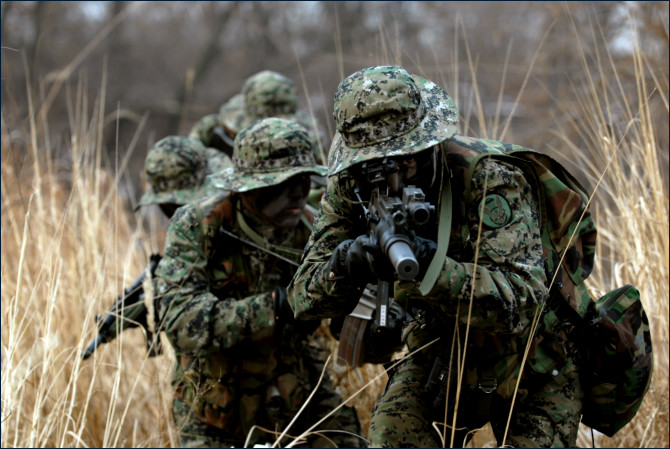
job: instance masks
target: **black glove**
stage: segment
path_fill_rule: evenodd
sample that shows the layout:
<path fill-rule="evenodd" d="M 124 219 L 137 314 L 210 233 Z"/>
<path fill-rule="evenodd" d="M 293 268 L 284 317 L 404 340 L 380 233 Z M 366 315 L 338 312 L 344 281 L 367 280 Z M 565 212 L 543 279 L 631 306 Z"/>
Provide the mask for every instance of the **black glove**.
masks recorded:
<path fill-rule="evenodd" d="M 383 253 L 379 245 L 374 242 L 366 235 L 362 235 L 353 240 L 347 240 L 339 244 L 333 253 L 329 262 L 329 272 L 333 273 L 335 278 L 343 277 L 355 284 L 360 285 L 364 285 L 368 283 L 376 283 L 377 279 L 381 279 L 393 281 L 395 272 L 394 268 Z"/>
<path fill-rule="evenodd" d="M 437 249 L 437 244 L 432 240 L 416 236 L 413 240 L 411 246 L 419 265 L 419 273 L 416 279 L 418 280 L 422 280 L 428 268 Z"/>
<path fill-rule="evenodd" d="M 286 288 L 280 286 L 276 286 L 272 294 L 274 301 L 275 318 L 276 326 L 279 328 L 283 328 L 286 324 L 290 323 L 294 329 L 302 334 L 312 334 L 320 325 L 322 320 L 296 320 L 294 316 L 294 312 L 289 303 Z"/>
<path fill-rule="evenodd" d="M 287 293 L 286 288 L 281 286 L 276 286 L 272 294 L 274 301 L 274 307 L 275 319 L 276 323 L 281 323 L 283 324 L 289 322 L 294 321 L 294 313 L 288 301 Z"/>

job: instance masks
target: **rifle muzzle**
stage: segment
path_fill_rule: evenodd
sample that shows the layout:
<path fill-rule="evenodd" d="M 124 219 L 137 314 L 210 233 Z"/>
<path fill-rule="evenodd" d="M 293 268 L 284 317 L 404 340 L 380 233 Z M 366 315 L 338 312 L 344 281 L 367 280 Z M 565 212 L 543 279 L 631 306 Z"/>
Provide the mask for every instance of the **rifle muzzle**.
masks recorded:
<path fill-rule="evenodd" d="M 395 232 L 395 224 L 392 217 L 387 217 L 386 219 L 377 224 L 375 231 L 376 237 L 380 247 L 391 263 L 394 268 L 399 280 L 412 280 L 419 274 L 419 264 L 410 245 L 407 237 L 403 234 Z"/>
<path fill-rule="evenodd" d="M 419 274 L 419 264 L 411 248 L 407 242 L 399 238 L 389 244 L 386 252 L 395 270 L 397 275 L 400 280 L 412 280 Z"/>
<path fill-rule="evenodd" d="M 101 344 L 106 342 L 105 338 L 101 335 L 97 335 L 90 343 L 86 349 L 82 351 L 81 356 L 82 359 L 85 360 L 89 358 Z"/>

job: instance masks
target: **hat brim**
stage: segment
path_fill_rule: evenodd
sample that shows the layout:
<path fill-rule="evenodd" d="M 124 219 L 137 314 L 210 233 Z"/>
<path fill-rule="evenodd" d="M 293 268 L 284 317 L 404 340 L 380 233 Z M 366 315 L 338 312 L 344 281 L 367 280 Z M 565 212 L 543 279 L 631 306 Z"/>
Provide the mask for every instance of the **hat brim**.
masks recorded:
<path fill-rule="evenodd" d="M 219 193 L 221 189 L 213 184 L 207 177 L 204 182 L 197 188 L 189 188 L 164 192 L 156 193 L 149 186 L 136 207 L 135 211 L 144 206 L 152 204 L 173 203 L 181 206 L 187 204 L 192 203 L 206 197 Z"/>
<path fill-rule="evenodd" d="M 410 75 L 420 89 L 420 93 L 426 112 L 420 124 L 406 133 L 377 141 L 368 145 L 358 147 L 350 147 L 344 141 L 340 133 L 336 133 L 330 148 L 328 159 L 328 176 L 332 176 L 351 166 L 364 161 L 386 157 L 414 154 L 449 139 L 455 135 L 458 129 L 458 111 L 454 102 L 448 94 L 433 82 L 416 75 Z"/>
<path fill-rule="evenodd" d="M 252 115 L 244 115 L 240 123 L 240 128 L 236 131 L 238 132 L 242 129 L 252 125 L 253 123 L 268 117 L 264 117 Z M 278 118 L 287 120 L 296 121 L 296 114 L 277 114 L 272 116 L 275 118 Z"/>
<path fill-rule="evenodd" d="M 189 188 L 173 191 L 157 193 L 153 191 L 150 184 L 135 209 L 135 212 L 143 206 L 152 204 L 171 203 L 182 205 L 196 201 L 200 199 L 220 192 L 221 189 L 216 186 L 206 177 L 202 184 L 197 189 Z M 220 171 L 232 165 L 232 159 L 224 153 L 218 150 L 211 148 L 206 148 L 207 164 L 207 175 Z"/>
<path fill-rule="evenodd" d="M 275 172 L 243 173 L 237 172 L 234 167 L 230 167 L 220 172 L 207 176 L 211 183 L 221 189 L 228 190 L 234 192 L 245 192 L 279 184 L 298 174 L 306 173 L 321 176 L 326 176 L 327 172 L 325 167 L 318 165 L 305 166 L 287 167 Z"/>
<path fill-rule="evenodd" d="M 244 98 L 241 94 L 237 94 L 221 107 L 219 111 L 219 120 L 229 130 L 236 134 L 243 129 L 266 117 L 246 114 Z M 273 116 L 273 117 L 296 121 L 300 122 L 297 113 L 293 114 L 278 114 Z"/>
<path fill-rule="evenodd" d="M 206 153 L 208 162 L 207 167 L 208 169 L 207 174 L 216 173 L 225 169 L 233 165 L 232 158 L 222 151 L 212 148 L 206 148 Z"/>

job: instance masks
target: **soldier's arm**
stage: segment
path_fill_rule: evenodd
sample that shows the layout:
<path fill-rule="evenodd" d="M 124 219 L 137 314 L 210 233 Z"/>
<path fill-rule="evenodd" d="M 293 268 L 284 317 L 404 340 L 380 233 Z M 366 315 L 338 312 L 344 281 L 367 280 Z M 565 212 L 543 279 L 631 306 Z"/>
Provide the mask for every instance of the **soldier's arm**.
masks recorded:
<path fill-rule="evenodd" d="M 178 209 L 170 223 L 166 237 L 165 254 L 155 273 L 154 290 L 160 301 L 160 313 L 166 333 L 176 351 L 185 355 L 201 355 L 207 352 L 214 352 L 234 345 L 263 329 L 274 326 L 274 307 L 270 294 L 255 295 L 239 300 L 218 298 L 209 291 L 210 286 L 207 268 L 208 255 L 203 250 L 204 235 L 196 207 L 189 205 Z"/>
<path fill-rule="evenodd" d="M 435 286 L 424 299 L 436 303 L 447 316 L 453 318 L 460 301 L 459 320 L 464 323 L 468 320 L 468 312 L 471 296 L 473 303 L 470 325 L 483 330 L 521 335 L 527 330 L 535 312 L 536 305 L 547 297 L 538 214 L 531 189 L 520 170 L 484 160 L 473 178 L 472 191 L 473 200 L 468 213 L 469 233 L 473 248 L 477 249 L 477 260 L 459 261 L 447 256 Z M 493 204 L 491 220 L 499 220 L 499 224 L 483 224 L 478 246 L 476 242 L 479 230 L 481 200 L 488 196 Z M 400 285 L 396 294 L 422 298 L 416 288 L 405 283 Z M 490 195 L 497 195 L 503 200 L 498 200 Z M 485 179 L 487 184 L 484 191 Z"/>
<path fill-rule="evenodd" d="M 300 264 L 287 290 L 289 300 L 297 319 L 313 319 L 344 316 L 352 311 L 361 295 L 361 290 L 355 287 L 351 281 L 346 279 L 334 281 L 328 278 L 327 264 L 335 248 L 343 241 L 365 233 L 365 225 L 357 220 L 358 212 L 351 199 L 351 181 L 346 181 L 340 184 L 336 178 L 330 180 L 320 202 L 320 209 Z"/>

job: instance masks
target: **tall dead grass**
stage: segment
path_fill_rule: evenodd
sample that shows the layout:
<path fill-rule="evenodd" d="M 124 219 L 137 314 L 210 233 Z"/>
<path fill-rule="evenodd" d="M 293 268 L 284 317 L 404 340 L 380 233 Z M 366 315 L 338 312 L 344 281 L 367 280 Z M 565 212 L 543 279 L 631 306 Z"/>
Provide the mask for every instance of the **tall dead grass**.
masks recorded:
<path fill-rule="evenodd" d="M 636 36 L 632 32 L 633 51 L 630 61 L 634 78 L 625 80 L 607 48 L 598 48 L 590 62 L 579 47 L 587 82 L 575 87 L 577 102 L 557 102 L 565 119 L 555 133 L 561 143 L 561 153 L 573 156 L 563 159 L 585 174 L 593 188 L 592 208 L 599 233 L 595 270 L 587 282 L 593 297 L 598 298 L 608 291 L 626 284 L 637 285 L 650 323 L 654 353 L 654 367 L 651 386 L 636 417 L 612 439 L 598 433 L 593 440 L 587 428 L 581 428 L 578 443 L 581 447 L 591 446 L 594 440 L 597 447 L 667 447 L 669 439 L 668 424 L 668 323 L 669 274 L 669 224 L 667 148 L 659 147 L 658 136 L 668 130 L 668 80 L 660 78 L 646 59 Z"/>
<path fill-rule="evenodd" d="M 99 348 L 90 360 L 82 361 L 78 354 L 94 335 L 94 314 L 107 310 L 117 294 L 143 270 L 149 257 L 140 232 L 133 229 L 133 221 L 118 192 L 118 180 L 102 169 L 100 139 L 104 104 L 99 101 L 94 110 L 88 110 L 80 89 L 72 95 L 70 111 L 72 128 L 69 151 L 61 152 L 59 157 L 44 157 L 48 146 L 42 143 L 47 130 L 46 122 L 32 123 L 24 148 L 17 148 L 11 138 L 20 130 L 8 130 L 3 116 L 2 165 L 2 447 L 88 447 L 121 446 L 147 447 L 166 446 L 175 441 L 169 430 L 169 358 L 146 359 L 143 337 L 137 329 L 125 332 L 121 338 Z"/>

